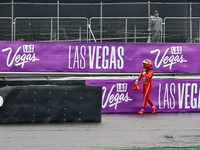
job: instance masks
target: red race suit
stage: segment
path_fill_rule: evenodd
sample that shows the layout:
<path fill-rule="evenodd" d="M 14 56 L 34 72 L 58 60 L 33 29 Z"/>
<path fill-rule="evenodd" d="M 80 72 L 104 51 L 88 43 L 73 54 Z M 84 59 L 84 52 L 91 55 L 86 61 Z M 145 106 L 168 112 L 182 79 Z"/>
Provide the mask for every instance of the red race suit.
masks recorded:
<path fill-rule="evenodd" d="M 137 79 L 139 82 L 142 78 L 143 80 L 143 104 L 142 109 L 146 109 L 145 108 L 147 104 L 147 101 L 151 106 L 152 107 L 154 106 L 152 101 L 149 96 L 149 94 L 152 88 L 152 82 L 151 80 L 154 74 L 153 70 L 150 70 L 146 72 L 141 72 L 138 78 Z"/>

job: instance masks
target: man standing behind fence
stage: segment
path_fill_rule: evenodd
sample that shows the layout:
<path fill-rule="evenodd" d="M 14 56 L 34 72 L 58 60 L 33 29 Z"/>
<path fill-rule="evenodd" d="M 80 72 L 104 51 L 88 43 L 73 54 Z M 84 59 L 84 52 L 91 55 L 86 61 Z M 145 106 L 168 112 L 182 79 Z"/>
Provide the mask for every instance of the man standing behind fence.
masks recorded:
<path fill-rule="evenodd" d="M 159 12 L 156 10 L 155 9 L 154 16 L 152 16 L 149 20 L 149 25 L 148 29 L 149 33 L 149 36 L 151 36 L 151 43 L 160 43 L 161 41 L 161 36 L 162 22 L 162 18 L 159 17 Z"/>

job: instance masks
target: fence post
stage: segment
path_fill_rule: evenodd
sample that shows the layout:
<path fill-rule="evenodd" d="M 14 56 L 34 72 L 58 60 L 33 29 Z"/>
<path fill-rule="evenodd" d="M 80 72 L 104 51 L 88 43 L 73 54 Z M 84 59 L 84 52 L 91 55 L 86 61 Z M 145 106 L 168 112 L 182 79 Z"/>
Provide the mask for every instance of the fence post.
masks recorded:
<path fill-rule="evenodd" d="M 81 42 L 81 37 L 82 39 L 81 34 L 81 26 L 79 26 L 79 42 Z"/>
<path fill-rule="evenodd" d="M 150 1 L 148 1 L 148 17 L 150 17 Z"/>
<path fill-rule="evenodd" d="M 148 26 L 149 26 L 151 14 L 151 9 L 150 11 L 151 6 L 151 2 L 149 0 L 148 2 L 148 18 L 149 16 L 148 21 Z M 150 38 L 151 39 L 149 35 L 148 34 L 148 38 Z M 148 42 L 148 39 L 147 40 Z M 150 41 L 150 43 L 151 43 L 151 42 Z"/>
<path fill-rule="evenodd" d="M 161 44 L 163 41 L 162 42 L 163 35 L 163 23 L 161 21 Z"/>
<path fill-rule="evenodd" d="M 136 24 L 134 27 L 134 43 L 136 43 Z"/>
<path fill-rule="evenodd" d="M 11 31 L 11 41 L 13 41 L 13 35 L 14 29 L 13 31 L 14 25 L 14 21 L 13 23 L 14 19 L 14 0 L 12 0 L 12 18 Z"/>
<path fill-rule="evenodd" d="M 100 4 L 100 42 L 102 42 L 102 1 Z"/>
<path fill-rule="evenodd" d="M 16 19 L 18 18 L 15 18 L 14 21 L 14 32 L 13 30 L 14 34 L 14 41 L 16 41 Z"/>
<path fill-rule="evenodd" d="M 53 31 L 53 18 L 51 18 L 51 22 L 50 33 L 51 31 L 50 36 L 50 41 L 52 41 L 52 39 L 53 35 L 52 37 Z"/>
<path fill-rule="evenodd" d="M 164 29 L 163 34 L 163 43 L 165 43 L 165 19 L 167 18 L 164 18 L 164 24 L 163 31 Z"/>
<path fill-rule="evenodd" d="M 199 20 L 199 44 L 200 42 L 200 18 Z"/>
<path fill-rule="evenodd" d="M 88 17 L 87 19 L 87 26 L 86 24 L 87 28 L 86 31 L 87 29 L 87 43 L 88 41 Z"/>
<path fill-rule="evenodd" d="M 89 28 L 91 25 L 92 21 L 90 20 L 93 18 L 90 18 L 89 23 L 87 25 L 87 29 L 89 29 L 88 33 L 89 35 L 89 40 L 87 41 L 91 42 L 91 35 L 90 28 Z"/>
<path fill-rule="evenodd" d="M 190 4 L 190 43 L 192 43 L 192 10 L 191 1 Z"/>
<path fill-rule="evenodd" d="M 127 18 L 126 16 L 125 23 L 125 43 L 127 43 Z"/>
<path fill-rule="evenodd" d="M 57 0 L 57 41 L 59 41 L 59 0 Z"/>

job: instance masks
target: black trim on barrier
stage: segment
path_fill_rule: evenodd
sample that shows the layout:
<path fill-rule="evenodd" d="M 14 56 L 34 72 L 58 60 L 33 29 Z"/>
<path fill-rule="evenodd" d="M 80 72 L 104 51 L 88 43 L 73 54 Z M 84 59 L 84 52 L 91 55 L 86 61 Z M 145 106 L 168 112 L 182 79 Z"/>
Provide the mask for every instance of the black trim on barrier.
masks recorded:
<path fill-rule="evenodd" d="M 82 86 L 72 85 L 64 86 L 60 86 L 14 86 L 0 87 L 0 99 L 3 99 L 3 104 L 0 108 L 0 123 L 48 123 L 53 122 L 57 123 L 62 122 L 101 122 L 102 91 L 102 87 Z"/>
<path fill-rule="evenodd" d="M 34 81 L 26 80 L 26 81 L 24 80 L 22 81 L 0 81 L 0 86 L 12 86 L 27 85 L 85 85 L 85 80 L 32 80 Z"/>

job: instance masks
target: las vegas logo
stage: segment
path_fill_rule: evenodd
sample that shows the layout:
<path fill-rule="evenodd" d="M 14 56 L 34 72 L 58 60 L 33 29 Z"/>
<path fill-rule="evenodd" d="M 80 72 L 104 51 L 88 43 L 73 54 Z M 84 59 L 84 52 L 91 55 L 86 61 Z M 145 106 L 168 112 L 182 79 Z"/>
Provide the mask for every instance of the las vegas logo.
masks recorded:
<path fill-rule="evenodd" d="M 106 106 L 108 105 L 110 107 L 114 107 L 114 109 L 117 109 L 118 104 L 123 103 L 121 102 L 126 102 L 131 101 L 133 100 L 129 97 L 127 89 L 128 85 L 127 83 L 117 83 L 117 84 L 112 86 L 110 90 L 110 91 L 107 92 L 107 88 L 104 86 L 102 87 L 103 91 L 102 98 L 103 102 L 102 103 L 102 108 L 108 107 Z M 114 88 L 116 88 L 116 92 L 115 93 Z M 105 96 L 107 93 L 107 99 Z"/>
<path fill-rule="evenodd" d="M 7 59 L 6 63 L 8 67 L 10 67 L 14 64 L 16 66 L 21 66 L 21 68 L 24 68 L 25 63 L 39 61 L 39 60 L 35 55 L 34 49 L 34 45 L 22 45 L 24 46 L 19 46 L 14 54 L 12 54 L 12 50 L 13 51 L 11 47 L 8 47 L 4 49 L 2 49 L 2 52 L 6 52 L 8 51 Z M 23 49 L 23 53 L 22 55 L 18 53 Z"/>
<path fill-rule="evenodd" d="M 150 51 L 151 54 L 156 53 L 157 53 L 157 55 L 155 59 L 155 63 L 154 63 L 156 68 L 160 68 L 160 67 L 163 63 L 163 67 L 169 67 L 170 71 L 172 68 L 172 66 L 178 63 L 183 63 L 188 61 L 184 59 L 182 51 L 182 47 L 180 46 L 172 46 L 171 48 L 167 48 L 164 53 L 163 56 L 160 56 L 160 51 L 161 50 L 157 49 Z M 168 56 L 167 54 L 170 49 L 171 49 L 171 56 Z M 158 61 L 159 57 L 161 57 L 160 62 L 159 59 Z"/>

